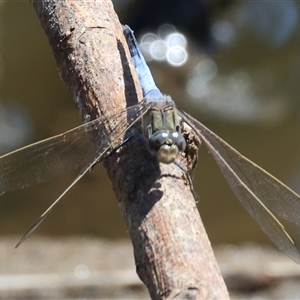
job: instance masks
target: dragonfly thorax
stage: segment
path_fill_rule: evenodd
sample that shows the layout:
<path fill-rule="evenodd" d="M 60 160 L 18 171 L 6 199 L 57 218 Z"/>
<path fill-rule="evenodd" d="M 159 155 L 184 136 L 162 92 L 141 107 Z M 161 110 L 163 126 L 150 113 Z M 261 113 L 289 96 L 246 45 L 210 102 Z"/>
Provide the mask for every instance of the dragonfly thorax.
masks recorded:
<path fill-rule="evenodd" d="M 149 148 L 151 153 L 156 157 L 159 162 L 167 164 L 173 163 L 179 153 L 185 150 L 186 144 L 185 140 L 181 133 L 177 131 L 169 130 L 161 130 L 154 133 L 149 139 Z"/>

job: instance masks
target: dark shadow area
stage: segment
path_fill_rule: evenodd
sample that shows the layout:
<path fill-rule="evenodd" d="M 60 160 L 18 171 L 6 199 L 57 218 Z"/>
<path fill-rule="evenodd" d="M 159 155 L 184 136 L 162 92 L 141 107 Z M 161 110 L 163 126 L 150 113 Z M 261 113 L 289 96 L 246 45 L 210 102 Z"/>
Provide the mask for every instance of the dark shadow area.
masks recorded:
<path fill-rule="evenodd" d="M 123 76 L 125 87 L 125 99 L 127 104 L 126 107 L 129 107 L 139 103 L 138 102 L 138 101 L 136 89 L 132 75 L 129 67 L 129 63 L 126 56 L 125 50 L 122 44 L 118 39 L 117 42 L 117 48 L 118 48 L 122 64 L 123 72 Z"/>

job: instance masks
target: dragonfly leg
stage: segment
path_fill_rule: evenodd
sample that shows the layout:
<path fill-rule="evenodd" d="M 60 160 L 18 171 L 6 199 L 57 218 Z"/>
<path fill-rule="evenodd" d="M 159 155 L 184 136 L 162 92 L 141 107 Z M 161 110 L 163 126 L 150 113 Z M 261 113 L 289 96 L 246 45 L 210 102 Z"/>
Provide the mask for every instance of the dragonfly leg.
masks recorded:
<path fill-rule="evenodd" d="M 195 191 L 194 188 L 192 179 L 190 174 L 187 168 L 177 160 L 175 160 L 174 163 L 177 166 L 186 174 L 187 179 L 189 183 L 190 188 L 196 201 L 197 203 L 199 199 L 199 197 Z M 141 144 L 145 146 L 145 148 L 149 149 L 148 143 L 144 137 L 140 135 L 132 135 L 121 144 L 118 148 L 124 144 L 125 143 L 134 138 L 134 139 L 138 140 Z M 136 169 L 137 170 L 144 166 L 145 165 L 153 159 L 154 159 L 157 161 L 155 157 L 156 156 L 151 155 L 151 157 L 150 157 L 139 165 Z M 134 192 L 135 188 L 133 188 L 133 191 L 129 194 L 131 194 Z"/>
<path fill-rule="evenodd" d="M 104 159 L 109 157 L 114 154 L 114 153 L 128 142 L 133 138 L 136 136 L 134 135 L 132 135 L 130 136 L 123 141 L 122 142 L 122 143 L 113 149 L 104 156 L 102 156 L 100 160 L 95 163 L 91 168 L 90 171 L 93 171 L 93 169 L 96 165 L 97 164 L 104 160 Z"/>
<path fill-rule="evenodd" d="M 196 201 L 197 203 L 199 199 L 199 197 L 195 191 L 194 188 L 192 179 L 190 174 L 186 167 L 177 160 L 176 161 L 175 159 L 174 164 L 177 166 L 184 172 L 186 176 L 190 186 L 191 192 L 192 192 L 194 197 Z"/>
<path fill-rule="evenodd" d="M 119 149 L 123 146 L 128 142 L 133 139 L 137 140 L 143 145 L 147 148 L 148 148 L 148 144 L 144 137 L 143 137 L 139 134 L 132 134 L 132 135 L 128 137 L 119 145 L 106 155 L 104 158 L 106 158 L 110 156 L 116 152 Z M 103 159 L 102 157 L 101 161 Z"/>

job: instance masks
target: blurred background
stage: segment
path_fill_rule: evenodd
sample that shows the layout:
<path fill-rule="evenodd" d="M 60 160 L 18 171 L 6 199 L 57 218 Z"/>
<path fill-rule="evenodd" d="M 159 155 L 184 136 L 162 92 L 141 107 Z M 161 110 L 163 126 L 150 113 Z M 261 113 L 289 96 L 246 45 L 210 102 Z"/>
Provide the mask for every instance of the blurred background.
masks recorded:
<path fill-rule="evenodd" d="M 158 86 L 165 94 L 170 94 L 179 106 L 202 122 L 239 151 L 295 190 L 300 192 L 300 34 L 299 18 L 300 4 L 296 1 L 271 2 L 267 1 L 173 1 L 132 1 L 114 1 L 115 8 L 122 23 L 130 25 L 134 29 Z M 0 153 L 3 154 L 25 145 L 63 132 L 82 123 L 67 88 L 61 80 L 46 37 L 32 8 L 28 1 L 0 1 Z M 111 239 L 128 238 L 128 234 L 109 181 L 102 166 L 98 164 L 93 173 L 87 174 L 64 198 L 47 219 L 38 229 L 35 234 L 55 237 L 82 236 Z M 239 244 L 248 241 L 266 244 L 270 242 L 234 196 L 214 161 L 205 148 L 200 148 L 198 165 L 193 174 L 195 189 L 199 197 L 198 207 L 212 244 Z M 56 199 L 75 177 L 76 172 L 49 182 L 3 195 L 0 200 L 0 235 L 5 236 L 15 235 L 21 236 L 30 224 Z"/>

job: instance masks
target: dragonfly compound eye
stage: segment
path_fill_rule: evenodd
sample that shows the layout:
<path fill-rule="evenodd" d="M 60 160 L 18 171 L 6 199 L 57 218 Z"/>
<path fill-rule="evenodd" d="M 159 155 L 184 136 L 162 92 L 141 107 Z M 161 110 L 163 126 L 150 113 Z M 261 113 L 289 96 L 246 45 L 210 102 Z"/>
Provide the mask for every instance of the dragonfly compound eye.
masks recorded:
<path fill-rule="evenodd" d="M 183 152 L 185 150 L 186 146 L 186 142 L 184 138 L 180 132 L 176 131 L 174 131 L 174 133 L 173 131 L 171 135 L 172 137 L 173 143 L 177 145 L 179 152 Z"/>
<path fill-rule="evenodd" d="M 149 148 L 151 153 L 156 156 L 159 162 L 168 164 L 173 162 L 177 158 L 178 153 L 185 150 L 186 143 L 183 137 L 180 132 L 174 131 L 169 131 L 163 130 L 157 132 L 153 134 L 149 140 Z"/>

